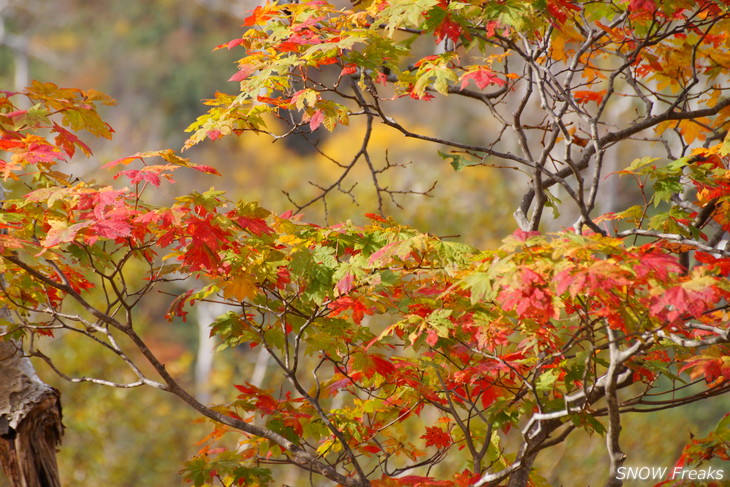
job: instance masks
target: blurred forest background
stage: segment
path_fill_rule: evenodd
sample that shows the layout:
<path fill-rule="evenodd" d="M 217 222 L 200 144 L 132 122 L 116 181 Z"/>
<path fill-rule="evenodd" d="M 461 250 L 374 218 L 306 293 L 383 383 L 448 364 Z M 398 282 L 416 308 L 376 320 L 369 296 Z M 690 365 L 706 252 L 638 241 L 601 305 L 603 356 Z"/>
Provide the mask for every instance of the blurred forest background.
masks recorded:
<path fill-rule="evenodd" d="M 242 34 L 242 18 L 259 3 L 253 0 L 0 0 L 0 90 L 18 91 L 34 79 L 65 86 L 104 91 L 120 102 L 103 115 L 117 132 L 112 142 L 94 143 L 96 159 L 74 162 L 75 173 L 105 183 L 110 177 L 98 168 L 108 161 L 142 151 L 181 147 L 186 136 L 184 129 L 205 109 L 201 101 L 234 86 L 225 82 L 236 70 L 234 62 L 243 52 L 212 49 Z M 195 443 L 209 432 L 184 405 L 158 391 L 146 389 L 109 389 L 89 384 L 69 384 L 38 363 L 42 378 L 61 390 L 67 431 L 60 457 L 62 478 L 67 485 L 152 486 L 185 485 L 176 472 L 197 449 Z M 449 236 L 480 247 L 494 246 L 516 228 L 512 218 L 521 181 L 518 172 L 477 166 L 458 173 L 436 153 L 381 126 L 374 133 L 372 147 L 380 165 L 406 165 L 383 173 L 383 182 L 394 190 L 428 192 L 428 196 L 403 195 L 395 201 L 385 201 L 384 214 L 438 236 Z M 365 128 L 354 124 L 330 134 L 322 129 L 307 137 L 276 141 L 265 135 L 223 139 L 215 143 L 205 142 L 184 154 L 196 162 L 215 166 L 224 177 L 176 174 L 178 191 L 225 189 L 233 199 L 254 200 L 279 213 L 315 198 L 319 186 L 331 185 L 334 161 L 345 161 L 359 149 L 352 142 Z M 275 388 L 278 378 L 269 376 L 266 357 L 246 349 L 228 350 L 214 356 L 206 328 L 216 314 L 214 309 L 205 310 L 184 323 L 167 323 L 163 317 L 171 297 L 160 293 L 159 299 L 139 311 L 145 320 L 146 337 L 168 364 L 168 369 L 184 379 L 199 397 L 214 404 L 231 394 L 231 384 L 247 381 L 268 388 Z M 632 454 L 627 465 L 672 466 L 690 433 L 702 436 L 730 406 L 725 398 L 663 413 L 662 425 L 650 424 L 649 417 L 631 416 L 625 426 L 624 449 Z M 605 481 L 606 462 L 602 440 L 576 436 L 544 453 L 538 460 L 553 472 L 547 480 L 553 485 L 595 485 Z M 432 133 L 456 133 L 477 139 L 492 126 L 486 112 L 458 99 L 406 105 L 413 123 Z M 366 168 L 357 166 L 341 186 L 347 192 L 331 193 L 325 209 L 321 202 L 304 209 L 306 221 L 335 223 L 349 218 L 362 223 L 364 213 L 379 210 Z M 49 352 L 69 377 L 90 376 L 123 380 L 113 359 L 69 335 L 48 343 Z M 601 211 L 611 211 L 619 198 L 633 197 L 616 186 L 602 203 Z M 166 200 L 175 195 L 158 192 L 154 196 Z M 294 479 L 276 479 L 281 482 L 297 485 Z M 554 227 L 570 224 L 560 219 Z"/>

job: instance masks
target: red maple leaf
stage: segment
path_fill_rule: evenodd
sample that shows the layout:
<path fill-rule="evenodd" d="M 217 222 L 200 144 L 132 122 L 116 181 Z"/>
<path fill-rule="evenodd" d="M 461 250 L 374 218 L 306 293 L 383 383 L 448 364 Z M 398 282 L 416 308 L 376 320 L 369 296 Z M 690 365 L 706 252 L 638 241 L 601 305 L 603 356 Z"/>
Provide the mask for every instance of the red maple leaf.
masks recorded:
<path fill-rule="evenodd" d="M 225 47 L 229 50 L 243 43 L 246 40 L 243 38 L 236 38 L 226 43 L 218 45 L 214 50 L 220 49 Z"/>
<path fill-rule="evenodd" d="M 524 231 L 520 229 L 516 229 L 513 235 L 517 240 L 524 242 L 528 240 L 527 239 L 531 237 L 540 235 L 540 232 L 536 231 Z"/>
<path fill-rule="evenodd" d="M 363 370 L 366 376 L 371 377 L 373 374 L 373 372 L 377 373 L 386 379 L 388 377 L 396 371 L 396 367 L 388 360 L 378 355 L 368 355 L 370 366 Z"/>
<path fill-rule="evenodd" d="M 480 479 L 481 475 L 473 473 L 467 469 L 466 469 L 459 473 L 456 473 L 454 478 L 457 486 L 460 487 L 466 487 L 470 486 L 475 483 Z"/>
<path fill-rule="evenodd" d="M 426 440 L 425 442 L 426 446 L 435 446 L 436 448 L 443 449 L 449 447 L 453 441 L 450 434 L 443 429 L 437 426 L 426 426 L 426 433 L 420 436 L 420 438 Z"/>
<path fill-rule="evenodd" d="M 86 239 L 87 243 L 93 243 L 99 237 L 114 239 L 130 236 L 132 228 L 132 226 L 128 218 L 126 212 L 120 212 L 118 217 L 113 214 L 107 214 L 108 218 L 94 223 L 92 227 L 93 233 Z"/>
<path fill-rule="evenodd" d="M 493 404 L 497 398 L 501 395 L 500 390 L 497 386 L 489 381 L 485 380 L 479 380 L 475 386 L 474 391 L 476 397 L 480 398 L 483 407 L 486 408 Z"/>
<path fill-rule="evenodd" d="M 299 44 L 289 41 L 282 41 L 275 49 L 281 53 L 290 52 L 296 52 L 299 48 Z"/>
<path fill-rule="evenodd" d="M 211 174 L 220 176 L 220 174 L 216 169 L 211 166 L 207 165 L 193 164 L 188 167 L 207 174 Z"/>
<path fill-rule="evenodd" d="M 680 370 L 680 372 L 691 368 L 690 377 L 694 379 L 700 377 L 704 377 L 706 382 L 709 384 L 721 377 L 726 381 L 730 381 L 730 361 L 723 360 L 723 358 L 717 357 L 704 356 L 700 355 L 687 362 Z"/>
<path fill-rule="evenodd" d="M 188 216 L 180 226 L 174 225 L 171 231 L 161 237 L 158 243 L 164 246 L 175 240 L 178 242 L 178 248 L 184 248 L 185 252 L 179 258 L 190 271 L 206 270 L 211 271 L 218 267 L 220 259 L 217 253 L 221 248 L 230 248 L 229 233 L 218 226 L 215 222 L 215 217 L 214 213 L 208 213 L 203 219 L 196 216 Z M 175 216 L 167 212 L 162 215 L 163 226 L 168 226 L 170 221 Z M 178 235 L 179 231 L 183 231 L 184 235 Z"/>
<path fill-rule="evenodd" d="M 654 302 L 650 307 L 650 311 L 658 317 L 670 322 L 674 321 L 688 315 L 695 318 L 700 316 L 713 304 L 716 299 L 716 294 L 715 289 L 711 287 L 701 290 L 696 290 L 686 289 L 680 285 L 668 289 L 661 295 L 655 298 Z"/>
<path fill-rule="evenodd" d="M 530 269 L 525 268 L 521 270 L 520 277 L 520 282 L 518 286 L 502 290 L 498 297 L 505 309 L 514 309 L 520 318 L 531 318 L 541 323 L 545 323 L 556 313 L 552 301 L 552 296 L 543 278 L 538 274 Z"/>
<path fill-rule="evenodd" d="M 356 73 L 358 69 L 358 68 L 356 64 L 352 63 L 347 63 L 343 68 L 339 76 L 341 77 Z"/>
<path fill-rule="evenodd" d="M 227 241 L 228 234 L 214 223 L 214 214 L 210 213 L 203 219 L 193 216 L 187 219 L 185 223 L 188 234 L 191 236 L 193 245 L 207 245 L 211 250 L 216 250 L 221 246 L 223 242 Z"/>
<path fill-rule="evenodd" d="M 606 260 L 599 260 L 584 268 L 567 269 L 556 274 L 553 279 L 556 284 L 555 293 L 561 295 L 568 289 L 572 298 L 584 294 L 601 296 L 604 300 L 607 299 L 618 306 L 619 295 L 612 291 L 631 285 L 631 281 L 627 278 L 624 271 L 619 267 Z"/>
<path fill-rule="evenodd" d="M 643 278 L 648 275 L 652 274 L 662 280 L 666 279 L 669 273 L 680 273 L 683 269 L 676 257 L 654 249 L 648 248 L 642 248 L 638 261 L 634 266 L 634 270 L 639 278 Z"/>
<path fill-rule="evenodd" d="M 113 177 L 116 179 L 121 176 L 127 176 L 132 184 L 137 184 L 141 182 L 147 182 L 156 187 L 160 186 L 162 173 L 166 171 L 175 171 L 179 166 L 174 166 L 167 164 L 169 165 L 156 165 L 146 166 L 139 170 L 126 170 L 118 173 Z M 174 182 L 169 174 L 168 175 L 164 175 L 169 181 Z"/>
<path fill-rule="evenodd" d="M 277 270 L 277 279 L 275 284 L 278 289 L 283 289 L 287 284 L 291 283 L 291 276 L 288 268 L 284 266 L 280 266 Z"/>
<path fill-rule="evenodd" d="M 0 150 L 7 151 L 7 150 L 22 147 L 26 144 L 22 141 L 18 140 L 12 140 L 4 138 L 0 140 Z"/>
<path fill-rule="evenodd" d="M 347 272 L 337 283 L 335 287 L 340 294 L 347 294 L 352 290 L 354 281 L 354 276 L 351 272 Z"/>
<path fill-rule="evenodd" d="M 483 89 L 490 85 L 497 85 L 502 86 L 506 85 L 506 81 L 500 78 L 491 70 L 485 67 L 480 67 L 479 69 L 465 74 L 461 79 L 460 89 L 464 89 L 469 83 L 469 81 L 473 81 L 479 89 Z"/>
<path fill-rule="evenodd" d="M 446 38 L 450 39 L 454 44 L 458 41 L 462 33 L 462 26 L 458 23 L 453 21 L 450 15 L 446 15 L 444 19 L 436 28 L 434 32 L 437 41 L 439 42 Z"/>
<path fill-rule="evenodd" d="M 271 397 L 270 395 L 266 394 L 259 394 L 255 405 L 259 412 L 263 414 L 272 414 L 277 411 L 278 407 L 278 402 Z"/>
<path fill-rule="evenodd" d="M 86 156 L 91 156 L 93 151 L 74 134 L 54 122 L 52 131 L 58 134 L 55 139 L 55 143 L 59 146 L 63 148 L 67 155 L 71 158 L 74 154 L 77 146 L 83 151 Z"/>
<path fill-rule="evenodd" d="M 210 140 L 214 141 L 221 137 L 222 135 L 221 131 L 215 130 L 211 130 L 207 132 L 206 131 L 206 135 Z"/>
<path fill-rule="evenodd" d="M 574 97 L 579 104 L 584 104 L 590 102 L 595 102 L 597 105 L 601 103 L 606 93 L 606 90 L 597 91 L 589 90 L 578 90 L 573 93 Z"/>
<path fill-rule="evenodd" d="M 314 111 L 314 112 L 311 116 L 309 121 L 310 129 L 313 133 L 318 128 L 324 120 L 324 115 L 323 111 L 318 109 Z"/>
<path fill-rule="evenodd" d="M 90 222 L 82 222 L 67 226 L 59 221 L 53 221 L 42 242 L 42 246 L 45 248 L 49 248 L 62 243 L 66 243 L 74 241 L 78 232 L 90 225 Z"/>
<path fill-rule="evenodd" d="M 64 160 L 64 157 L 56 146 L 52 145 L 36 136 L 29 136 L 25 138 L 26 145 L 26 151 L 17 151 L 16 157 L 20 160 L 29 165 L 36 165 L 44 162 L 52 164 L 60 160 Z"/>
<path fill-rule="evenodd" d="M 183 309 L 189 300 L 191 305 L 194 301 L 189 299 L 192 294 L 197 290 L 194 289 L 190 289 L 175 298 L 170 305 L 167 312 L 165 317 L 170 322 L 176 315 L 182 318 L 183 322 L 186 322 L 188 312 Z"/>
<path fill-rule="evenodd" d="M 372 315 L 374 311 L 373 308 L 368 308 L 358 300 L 348 296 L 343 296 L 328 304 L 328 308 L 332 310 L 331 316 L 336 316 L 346 311 L 350 310 L 352 313 L 352 319 L 356 324 L 360 324 L 365 314 Z"/>
<path fill-rule="evenodd" d="M 427 332 L 427 336 L 426 341 L 427 344 L 432 347 L 436 345 L 439 337 L 437 332 L 433 329 L 429 329 L 425 332 Z"/>
<path fill-rule="evenodd" d="M 568 10 L 580 11 L 580 7 L 569 1 L 565 0 L 547 0 L 547 7 L 548 13 L 554 17 L 558 22 L 559 24 L 563 24 L 567 20 L 568 14 Z M 552 18 L 550 19 L 551 23 L 554 23 Z"/>
<path fill-rule="evenodd" d="M 255 65 L 250 65 L 246 64 L 239 67 L 239 71 L 230 77 L 228 81 L 239 82 L 244 80 L 254 72 L 258 69 Z"/>
<path fill-rule="evenodd" d="M 658 9 L 654 0 L 630 0 L 628 10 L 630 13 L 630 18 L 633 20 L 651 20 Z"/>
<path fill-rule="evenodd" d="M 695 252 L 694 256 L 697 261 L 701 263 L 706 264 L 709 269 L 716 270 L 722 275 L 726 276 L 730 276 L 730 258 L 718 258 L 708 253 L 702 252 Z"/>
<path fill-rule="evenodd" d="M 242 216 L 238 216 L 235 220 L 244 230 L 247 230 L 254 234 L 258 236 L 265 234 L 269 235 L 274 232 L 269 226 L 266 221 L 260 218 L 254 218 Z"/>
<path fill-rule="evenodd" d="M 235 385 L 234 383 L 234 387 L 238 390 L 244 395 L 248 397 L 249 396 L 258 394 L 261 390 L 255 386 L 251 385 L 252 384 L 244 385 Z"/>
<path fill-rule="evenodd" d="M 387 220 L 381 216 L 377 214 L 373 213 L 365 213 L 365 216 L 369 218 L 370 219 L 380 222 L 387 223 Z"/>
<path fill-rule="evenodd" d="M 244 19 L 242 26 L 252 26 L 261 24 L 268 20 L 272 18 L 272 16 L 270 13 L 271 10 L 268 5 L 266 7 L 258 6 L 252 11 L 251 15 Z"/>

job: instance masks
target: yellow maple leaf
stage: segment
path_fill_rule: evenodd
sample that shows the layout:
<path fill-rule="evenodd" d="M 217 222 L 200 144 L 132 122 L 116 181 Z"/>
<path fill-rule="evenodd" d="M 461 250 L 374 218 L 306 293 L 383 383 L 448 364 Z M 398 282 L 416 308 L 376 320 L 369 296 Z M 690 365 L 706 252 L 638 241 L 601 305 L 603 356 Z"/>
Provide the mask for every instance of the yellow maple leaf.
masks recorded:
<path fill-rule="evenodd" d="M 240 302 L 249 299 L 253 299 L 258 294 L 258 290 L 255 279 L 249 275 L 241 273 L 241 274 L 224 282 L 221 286 L 224 298 L 229 299 L 234 299 Z"/>
<path fill-rule="evenodd" d="M 699 117 L 701 118 L 690 120 L 682 120 L 678 123 L 679 129 L 686 143 L 691 145 L 694 141 L 698 140 L 702 141 L 706 139 L 706 126 L 712 123 L 707 117 Z"/>

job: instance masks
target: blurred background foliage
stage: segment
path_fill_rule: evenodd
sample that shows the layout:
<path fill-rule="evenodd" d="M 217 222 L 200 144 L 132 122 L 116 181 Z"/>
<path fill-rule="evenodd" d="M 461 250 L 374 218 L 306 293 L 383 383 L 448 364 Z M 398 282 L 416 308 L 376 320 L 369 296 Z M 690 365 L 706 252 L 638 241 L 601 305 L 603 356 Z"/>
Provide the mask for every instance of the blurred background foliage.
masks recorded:
<path fill-rule="evenodd" d="M 110 175 L 97 171 L 101 164 L 135 152 L 182 146 L 185 128 L 205 109 L 200 101 L 227 89 L 226 81 L 236 70 L 234 62 L 242 53 L 223 49 L 211 53 L 214 47 L 240 35 L 242 18 L 258 3 L 252 0 L 134 0 L 90 2 L 86 0 L 0 0 L 0 88 L 9 91 L 22 89 L 32 78 L 65 86 L 105 91 L 120 103 L 104 114 L 117 133 L 113 141 L 97 147 L 95 160 L 75 161 L 73 171 L 88 178 L 106 182 Z M 66 434 L 59 458 L 63 478 L 68 485 L 157 486 L 183 485 L 176 471 L 197 449 L 195 443 L 208 433 L 208 426 L 194 422 L 195 414 L 166 394 L 148 389 L 110 389 L 91 384 L 69 384 L 39 364 L 41 376 L 62 391 Z M 405 165 L 384 173 L 383 186 L 422 193 L 437 183 L 428 196 L 407 196 L 384 203 L 384 213 L 419 229 L 481 247 L 495 246 L 516 227 L 511 216 L 522 181 L 518 172 L 477 167 L 458 172 L 429 148 L 386 127 L 375 127 L 371 147 L 378 164 Z M 177 175 L 178 184 L 170 187 L 171 195 L 156 191 L 154 197 L 166 202 L 177 192 L 214 187 L 227 190 L 232 199 L 254 200 L 279 213 L 312 199 L 319 193 L 315 185 L 329 185 L 337 169 L 331 160 L 346 161 L 356 153 L 364 126 L 355 122 L 331 135 L 320 129 L 309 138 L 275 141 L 264 135 L 201 144 L 185 154 L 196 162 L 215 166 L 225 177 Z M 212 404 L 230 397 L 232 384 L 247 381 L 274 388 L 277 382 L 264 357 L 246 347 L 209 355 L 215 344 L 205 337 L 214 311 L 191 315 L 187 323 L 167 323 L 163 317 L 171 296 L 159 294 L 138 311 L 138 321 L 155 350 L 187 385 Z M 648 416 L 630 416 L 624 430 L 626 451 L 634 453 L 630 464 L 672 466 L 689 434 L 703 435 L 729 406 L 721 399 L 663 413 L 663 425 L 650 424 Z M 603 441 L 576 435 L 537 458 L 552 485 L 596 485 L 605 481 L 606 468 Z M 482 111 L 461 100 L 434 100 L 428 103 L 404 104 L 414 125 L 431 134 L 457 132 L 476 141 L 492 125 Z M 334 193 L 328 198 L 326 212 L 321 203 L 305 209 L 305 219 L 313 222 L 364 221 L 364 214 L 378 209 L 365 167 L 356 167 L 341 186 L 352 193 Z M 122 379 L 120 363 L 76 336 L 63 336 L 48 344 L 49 352 L 67 375 Z M 632 197 L 630 192 L 612 191 L 602 204 L 603 212 L 624 204 L 617 199 Z M 573 478 L 571 469 L 579 464 L 581 472 L 594 471 L 594 478 Z M 295 485 L 297 476 L 279 480 Z M 439 469 L 456 468 L 445 461 Z"/>

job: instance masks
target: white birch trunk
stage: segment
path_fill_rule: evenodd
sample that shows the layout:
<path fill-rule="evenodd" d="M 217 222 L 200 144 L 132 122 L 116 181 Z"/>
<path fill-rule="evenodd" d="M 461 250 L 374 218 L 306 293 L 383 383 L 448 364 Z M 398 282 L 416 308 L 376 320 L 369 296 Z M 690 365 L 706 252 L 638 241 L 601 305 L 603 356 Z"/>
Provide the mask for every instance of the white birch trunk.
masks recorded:
<path fill-rule="evenodd" d="M 42 382 L 37 375 L 30 361 L 23 353 L 19 343 L 13 340 L 0 340 L 0 462 L 10 482 L 11 487 L 60 487 L 56 458 L 56 454 L 63 432 L 60 398 L 58 391 Z M 3 309 L 1 315 L 7 315 L 7 311 Z"/>

